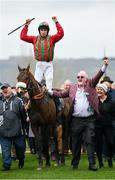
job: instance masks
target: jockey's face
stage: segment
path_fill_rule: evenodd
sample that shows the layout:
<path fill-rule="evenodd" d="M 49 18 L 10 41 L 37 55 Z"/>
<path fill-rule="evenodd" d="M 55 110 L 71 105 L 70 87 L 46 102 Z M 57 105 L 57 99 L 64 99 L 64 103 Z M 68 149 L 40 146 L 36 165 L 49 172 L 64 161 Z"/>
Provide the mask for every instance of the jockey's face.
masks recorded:
<path fill-rule="evenodd" d="M 44 38 L 47 37 L 48 33 L 48 30 L 43 28 L 41 28 L 40 31 L 40 36 Z"/>

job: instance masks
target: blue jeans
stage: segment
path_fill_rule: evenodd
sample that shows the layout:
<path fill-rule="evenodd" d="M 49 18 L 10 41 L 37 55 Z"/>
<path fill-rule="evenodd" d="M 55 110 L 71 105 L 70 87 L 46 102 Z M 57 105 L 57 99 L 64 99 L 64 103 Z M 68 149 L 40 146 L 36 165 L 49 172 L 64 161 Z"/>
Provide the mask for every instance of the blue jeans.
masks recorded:
<path fill-rule="evenodd" d="M 25 141 L 24 136 L 20 135 L 21 136 L 13 137 L 6 137 L 0 136 L 0 141 L 2 152 L 3 166 L 7 168 L 11 166 L 12 159 L 11 156 L 11 151 L 12 145 L 13 143 L 16 149 L 16 153 L 18 161 L 19 160 L 24 160 L 25 156 Z"/>

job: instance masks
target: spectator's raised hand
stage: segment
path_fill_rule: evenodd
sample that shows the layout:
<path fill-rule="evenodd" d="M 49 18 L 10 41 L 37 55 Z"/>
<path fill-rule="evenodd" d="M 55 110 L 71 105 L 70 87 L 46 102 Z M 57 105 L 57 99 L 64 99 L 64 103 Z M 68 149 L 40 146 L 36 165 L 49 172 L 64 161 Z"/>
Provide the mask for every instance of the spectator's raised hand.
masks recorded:
<path fill-rule="evenodd" d="M 105 72 L 107 67 L 109 63 L 109 59 L 106 57 L 104 57 L 103 60 L 103 65 L 101 69 L 103 73 L 104 72 Z"/>
<path fill-rule="evenodd" d="M 107 65 L 109 64 L 109 59 L 106 57 L 104 57 L 103 60 L 104 64 Z"/>

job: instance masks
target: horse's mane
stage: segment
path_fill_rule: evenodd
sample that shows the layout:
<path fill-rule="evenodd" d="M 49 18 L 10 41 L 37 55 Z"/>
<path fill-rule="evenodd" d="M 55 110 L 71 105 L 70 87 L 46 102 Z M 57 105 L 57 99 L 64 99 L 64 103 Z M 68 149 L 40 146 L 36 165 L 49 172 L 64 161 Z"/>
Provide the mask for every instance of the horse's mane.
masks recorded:
<path fill-rule="evenodd" d="M 33 74 L 32 74 L 30 70 L 29 69 L 29 74 L 32 81 L 32 82 L 36 82 L 36 81 Z"/>
<path fill-rule="evenodd" d="M 33 83 L 37 83 L 37 85 L 39 85 L 42 89 L 42 84 L 36 80 L 35 81 L 34 75 L 30 72 L 32 71 L 29 71 L 30 77 Z"/>

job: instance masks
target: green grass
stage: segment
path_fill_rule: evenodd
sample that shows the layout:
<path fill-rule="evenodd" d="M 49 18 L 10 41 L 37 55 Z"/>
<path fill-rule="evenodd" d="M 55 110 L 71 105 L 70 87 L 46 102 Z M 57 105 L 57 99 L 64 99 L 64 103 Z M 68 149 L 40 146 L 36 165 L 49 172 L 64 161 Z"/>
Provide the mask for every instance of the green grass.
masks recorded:
<path fill-rule="evenodd" d="M 71 156 L 67 157 L 66 158 L 66 164 L 65 166 L 61 166 L 55 167 L 54 164 L 56 162 L 52 161 L 51 163 L 51 167 L 50 168 L 46 168 L 45 165 L 41 171 L 38 171 L 37 168 L 37 162 L 36 155 L 26 154 L 25 165 L 23 169 L 19 169 L 17 168 L 18 164 L 18 161 L 14 161 L 12 162 L 12 166 L 10 171 L 6 172 L 1 171 L 2 167 L 2 160 L 0 155 L 0 179 L 115 179 L 115 167 L 112 168 L 108 168 L 107 163 L 105 163 L 105 167 L 104 168 L 97 171 L 98 172 L 93 172 L 88 170 L 88 164 L 87 157 L 84 155 L 81 156 L 81 159 L 79 167 L 77 170 L 73 170 L 70 165 L 71 161 Z M 115 162 L 114 165 L 115 166 Z"/>

